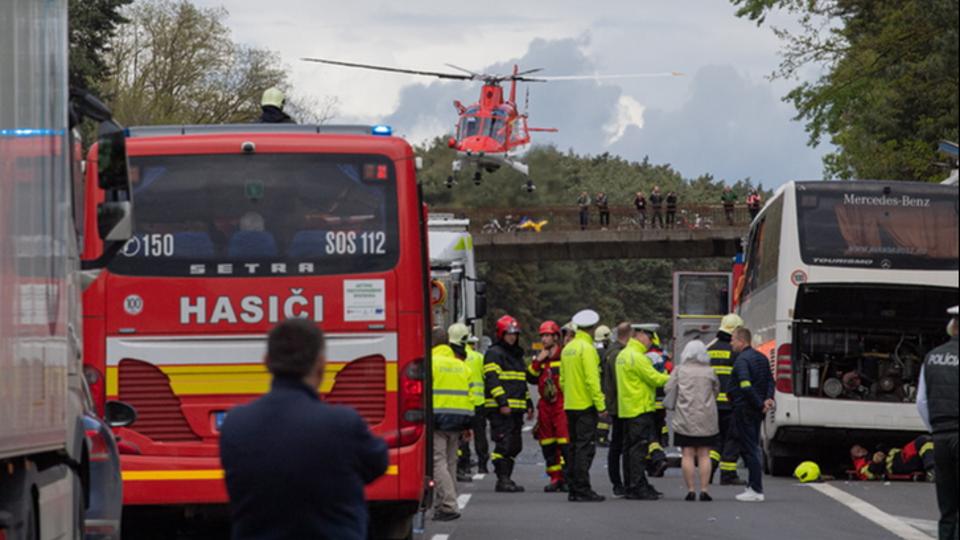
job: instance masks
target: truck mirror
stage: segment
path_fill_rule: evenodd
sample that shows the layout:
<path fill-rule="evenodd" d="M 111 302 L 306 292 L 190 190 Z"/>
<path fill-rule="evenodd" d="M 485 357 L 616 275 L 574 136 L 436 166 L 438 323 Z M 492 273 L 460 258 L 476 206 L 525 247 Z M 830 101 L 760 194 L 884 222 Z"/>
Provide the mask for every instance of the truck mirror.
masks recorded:
<path fill-rule="evenodd" d="M 98 184 L 100 188 L 105 190 L 110 189 L 123 190 L 130 192 L 131 188 L 128 170 L 127 156 L 125 143 L 127 134 L 125 130 L 111 120 L 109 120 L 100 124 L 98 136 Z"/>
<path fill-rule="evenodd" d="M 137 415 L 136 409 L 132 406 L 122 401 L 110 400 L 105 403 L 105 411 L 104 418 L 107 424 L 112 427 L 124 427 L 129 425 L 136 421 Z"/>
<path fill-rule="evenodd" d="M 111 201 L 100 203 L 97 208 L 97 224 L 99 237 L 107 242 L 116 242 L 123 244 L 133 236 L 133 209 L 131 201 Z"/>

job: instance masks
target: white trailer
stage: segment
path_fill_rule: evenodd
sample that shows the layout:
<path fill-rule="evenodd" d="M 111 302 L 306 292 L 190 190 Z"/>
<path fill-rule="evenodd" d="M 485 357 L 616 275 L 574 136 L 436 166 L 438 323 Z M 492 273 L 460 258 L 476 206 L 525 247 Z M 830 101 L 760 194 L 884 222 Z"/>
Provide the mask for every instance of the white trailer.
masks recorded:
<path fill-rule="evenodd" d="M 485 283 L 477 278 L 472 236 L 468 231 L 469 219 L 456 219 L 451 214 L 430 214 L 428 221 L 428 228 L 431 274 L 433 281 L 433 306 L 434 324 L 445 328 L 456 322 L 462 322 L 472 327 L 473 334 L 478 337 L 482 335 L 482 320 L 486 312 Z"/>
<path fill-rule="evenodd" d="M 79 155 L 68 117 L 67 49 L 67 0 L 5 0 L 0 3 L 0 539 L 74 539 L 82 536 L 87 454 L 83 425 L 84 403 L 82 371 L 80 295 L 83 283 L 79 254 L 83 224 L 81 203 L 74 197 L 83 194 Z M 98 225 L 108 240 L 122 240 L 122 229 L 130 224 L 132 207 L 128 182 L 126 192 L 108 189 Z M 112 133 L 113 166 L 126 178 L 123 132 L 116 128 Z M 85 94 L 73 112 L 105 119 L 110 115 L 99 102 Z"/>

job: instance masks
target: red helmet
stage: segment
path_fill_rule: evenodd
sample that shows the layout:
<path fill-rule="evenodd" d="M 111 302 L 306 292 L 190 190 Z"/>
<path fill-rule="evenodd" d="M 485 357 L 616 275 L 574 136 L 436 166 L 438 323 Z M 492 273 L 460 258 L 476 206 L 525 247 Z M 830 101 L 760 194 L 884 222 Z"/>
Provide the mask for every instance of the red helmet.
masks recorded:
<path fill-rule="evenodd" d="M 559 325 L 555 322 L 551 320 L 547 320 L 542 323 L 539 328 L 539 334 L 542 335 L 549 334 L 560 335 L 560 329 Z"/>
<path fill-rule="evenodd" d="M 520 333 L 520 326 L 516 319 L 509 315 L 505 315 L 496 321 L 496 336 L 498 340 L 502 339 L 504 334 L 509 333 Z"/>

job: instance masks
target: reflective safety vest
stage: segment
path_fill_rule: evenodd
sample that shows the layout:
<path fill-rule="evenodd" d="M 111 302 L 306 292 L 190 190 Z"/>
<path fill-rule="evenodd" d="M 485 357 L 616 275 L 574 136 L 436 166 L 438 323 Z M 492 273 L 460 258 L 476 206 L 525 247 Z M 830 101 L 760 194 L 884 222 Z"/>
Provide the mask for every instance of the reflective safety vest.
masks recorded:
<path fill-rule="evenodd" d="M 717 405 L 720 410 L 728 410 L 732 409 L 732 405 L 726 393 L 730 377 L 735 356 L 732 350 L 730 334 L 721 331 L 717 333 L 716 338 L 707 345 L 708 354 L 710 358 L 712 368 L 717 376 L 720 383 L 720 391 L 717 396 Z"/>
<path fill-rule="evenodd" d="M 466 363 L 470 371 L 470 391 L 473 404 L 477 407 L 483 406 L 484 402 L 484 381 L 483 368 L 484 358 L 482 354 L 474 350 L 471 346 L 467 345 L 466 350 L 467 354 Z"/>
<path fill-rule="evenodd" d="M 471 373 L 467 364 L 456 357 L 449 345 L 441 345 L 432 348 L 433 404 L 434 422 L 436 430 L 445 431 L 458 431 L 469 428 L 475 409 L 474 402 L 470 393 L 470 383 Z"/>
<path fill-rule="evenodd" d="M 652 360 L 644 351 L 643 345 L 635 339 L 631 339 L 624 350 L 617 356 L 616 369 L 616 379 L 618 391 L 618 417 L 622 419 L 634 418 L 642 414 L 656 411 L 655 402 L 656 389 L 665 385 L 669 379 L 669 375 L 659 372 L 654 368 Z"/>
<path fill-rule="evenodd" d="M 561 389 L 564 396 L 564 410 L 584 410 L 595 407 L 598 412 L 605 412 L 605 398 L 601 388 L 599 368 L 599 355 L 589 334 L 578 329 L 573 340 L 564 347 L 561 355 L 560 382 Z"/>

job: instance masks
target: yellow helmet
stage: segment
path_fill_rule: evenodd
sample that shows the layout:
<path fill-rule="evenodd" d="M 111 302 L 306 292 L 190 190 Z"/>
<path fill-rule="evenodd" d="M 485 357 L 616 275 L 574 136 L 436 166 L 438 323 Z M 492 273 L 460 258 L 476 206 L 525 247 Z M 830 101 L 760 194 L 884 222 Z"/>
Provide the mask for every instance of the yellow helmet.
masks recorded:
<path fill-rule="evenodd" d="M 612 332 L 610 328 L 605 325 L 600 325 L 595 329 L 594 336 L 594 340 L 597 342 L 602 342 L 610 339 Z"/>
<path fill-rule="evenodd" d="M 269 106 L 273 106 L 279 109 L 283 109 L 285 101 L 284 93 L 278 87 L 270 87 L 263 92 L 261 102 L 261 107 Z"/>
<path fill-rule="evenodd" d="M 721 318 L 720 330 L 729 334 L 731 334 L 738 328 L 744 326 L 744 322 L 740 316 L 734 313 L 730 313 Z"/>
<path fill-rule="evenodd" d="M 798 479 L 802 483 L 814 482 L 820 479 L 820 474 L 821 474 L 819 466 L 815 462 L 809 461 L 805 461 L 798 465 L 795 470 L 793 476 Z"/>

